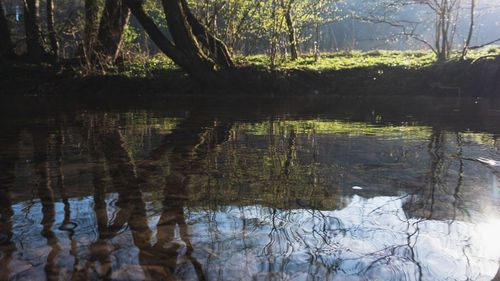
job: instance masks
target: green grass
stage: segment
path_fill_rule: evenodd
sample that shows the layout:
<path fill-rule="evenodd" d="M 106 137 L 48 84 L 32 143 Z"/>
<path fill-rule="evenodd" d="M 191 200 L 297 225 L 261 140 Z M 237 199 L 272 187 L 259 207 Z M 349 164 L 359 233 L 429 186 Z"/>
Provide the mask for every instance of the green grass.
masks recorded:
<path fill-rule="evenodd" d="M 120 74 L 132 78 L 148 78 L 160 75 L 161 74 L 169 74 L 183 72 L 170 58 L 162 54 L 160 54 L 150 58 L 142 56 L 138 56 L 132 59 L 124 61 Z"/>
<path fill-rule="evenodd" d="M 358 51 L 330 53 L 321 53 L 316 62 L 313 55 L 304 55 L 295 61 L 281 61 L 276 66 L 277 69 L 287 70 L 288 69 L 304 69 L 321 71 L 322 70 L 337 70 L 359 68 L 387 66 L 392 67 L 416 68 L 431 64 L 435 61 L 435 56 L 431 53 L 423 51 L 408 51 L 404 52 L 377 50 L 379 51 L 362 52 Z M 238 58 L 239 62 L 244 63 L 246 61 L 251 64 L 268 67 L 271 65 L 268 57 L 263 55 L 257 55 L 244 58 Z"/>
<path fill-rule="evenodd" d="M 366 68 L 376 69 L 387 68 L 419 69 L 436 64 L 436 55 L 431 51 L 399 51 L 375 50 L 366 52 L 356 51 L 344 51 L 332 53 L 321 53 L 316 62 L 312 54 L 303 54 L 295 61 L 285 60 L 279 58 L 275 66 L 276 70 L 290 70 L 294 69 L 318 71 L 333 70 L 342 70 Z M 183 71 L 170 59 L 164 55 L 158 55 L 152 58 L 140 56 L 125 61 L 119 73 L 132 78 L 144 78 L 153 77 L 166 74 L 179 74 Z M 251 65 L 263 68 L 270 69 L 271 64 L 268 56 L 264 55 L 254 55 L 252 56 L 239 56 L 235 57 L 236 63 L 242 65 Z M 500 46 L 492 46 L 486 48 L 470 51 L 466 58 L 474 60 L 478 58 L 487 56 L 500 55 Z M 457 51 L 452 54 L 450 61 L 456 61 L 460 58 L 461 52 Z"/>
<path fill-rule="evenodd" d="M 316 62 L 312 54 L 303 55 L 294 61 L 279 59 L 275 69 L 282 70 L 297 69 L 321 71 L 328 70 L 338 70 L 360 68 L 374 68 L 389 67 L 409 69 L 418 69 L 423 67 L 430 66 L 436 63 L 436 55 L 431 51 L 398 51 L 377 50 L 368 52 L 354 51 L 344 51 L 332 53 L 321 53 Z M 270 61 L 268 57 L 264 55 L 253 55 L 255 56 L 237 57 L 236 62 L 243 64 L 248 64 L 270 68 Z M 469 52 L 466 59 L 474 59 L 485 56 L 494 55 L 500 55 L 500 47 L 490 47 Z M 458 50 L 452 54 L 450 61 L 459 59 L 461 54 Z"/>

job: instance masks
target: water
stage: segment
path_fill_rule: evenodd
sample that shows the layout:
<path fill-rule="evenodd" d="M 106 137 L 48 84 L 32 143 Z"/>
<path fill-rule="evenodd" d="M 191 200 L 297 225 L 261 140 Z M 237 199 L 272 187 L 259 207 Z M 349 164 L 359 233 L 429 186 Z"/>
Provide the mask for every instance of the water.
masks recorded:
<path fill-rule="evenodd" d="M 17 107 L 5 102 L 0 143 L 1 186 L 0 191 L 0 280 L 492 280 L 500 269 L 500 170 L 497 164 L 500 159 L 500 106 L 491 100 L 410 99 L 240 100 L 199 100 L 187 98 L 142 103 L 116 104 L 104 102 L 98 104 L 60 103 L 32 100 Z"/>

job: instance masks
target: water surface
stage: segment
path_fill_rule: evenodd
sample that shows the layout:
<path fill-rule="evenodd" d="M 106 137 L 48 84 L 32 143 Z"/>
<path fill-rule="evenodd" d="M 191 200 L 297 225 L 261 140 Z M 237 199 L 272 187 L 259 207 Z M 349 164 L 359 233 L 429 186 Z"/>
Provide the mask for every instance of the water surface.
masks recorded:
<path fill-rule="evenodd" d="M 492 280 L 500 269 L 500 190 L 498 185 L 500 152 L 500 107 L 494 101 L 429 99 L 401 100 L 359 99 L 331 99 L 322 101 L 301 100 L 225 101 L 168 100 L 146 105 L 114 105 L 106 104 L 79 106 L 39 102 L 9 111 L 8 117 L 2 119 L 0 193 L 0 280 Z"/>

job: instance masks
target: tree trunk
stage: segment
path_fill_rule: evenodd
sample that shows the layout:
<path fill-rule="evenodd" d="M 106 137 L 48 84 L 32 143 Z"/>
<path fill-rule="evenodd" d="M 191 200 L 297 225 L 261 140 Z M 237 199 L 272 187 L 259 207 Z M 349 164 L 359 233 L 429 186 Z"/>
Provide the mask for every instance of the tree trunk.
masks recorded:
<path fill-rule="evenodd" d="M 46 6 L 47 14 L 47 25 L 48 35 L 50 43 L 51 49 L 51 55 L 53 58 L 55 62 L 57 62 L 59 57 L 59 45 L 54 27 L 55 18 L 54 13 L 54 0 L 47 0 Z"/>
<path fill-rule="evenodd" d="M 188 23 L 191 27 L 193 33 L 196 37 L 208 51 L 208 55 L 214 60 L 217 66 L 224 68 L 229 68 L 234 66 L 233 62 L 228 49 L 226 45 L 212 34 L 206 30 L 206 28 L 202 25 L 200 23 L 191 12 L 185 0 L 180 0 L 182 3 L 182 7 L 187 18 Z"/>
<path fill-rule="evenodd" d="M 206 67 L 213 68 L 215 65 L 213 61 L 203 52 L 202 47 L 196 36 L 194 34 L 193 29 L 188 20 L 188 15 L 186 15 L 185 10 L 182 5 L 181 0 L 162 0 L 169 30 L 175 43 L 176 47 L 183 51 L 186 56 L 193 61 L 198 61 L 202 65 L 206 65 Z"/>
<path fill-rule="evenodd" d="M 99 44 L 99 50 L 104 57 L 106 63 L 113 64 L 118 57 L 122 44 L 125 28 L 127 26 L 130 16 L 130 11 L 129 9 L 123 0 L 106 0 L 105 5 L 101 19 L 98 36 Z"/>
<path fill-rule="evenodd" d="M 297 45 L 296 38 L 293 21 L 291 14 L 291 7 L 288 7 L 285 13 L 285 20 L 287 25 L 288 31 L 288 35 L 290 44 L 291 52 L 291 59 L 292 61 L 297 59 L 298 58 Z"/>
<path fill-rule="evenodd" d="M 445 59 L 448 59 L 449 48 L 448 43 L 448 29 L 449 21 L 448 23 L 449 18 L 447 12 L 447 8 L 446 10 L 447 5 L 446 1 L 444 1 L 440 10 L 440 24 L 441 32 L 440 30 L 441 38 L 440 36 L 441 42 L 441 50 L 438 52 L 437 57 L 438 62 L 443 62 L 447 60 Z"/>
<path fill-rule="evenodd" d="M 124 0 L 150 37 L 161 50 L 193 78 L 205 86 L 212 86 L 219 81 L 215 71 L 216 67 L 225 68 L 232 67 L 233 63 L 228 50 L 224 43 L 208 33 L 204 27 L 200 24 L 192 14 L 184 0 L 162 0 L 169 31 L 173 38 L 173 42 L 166 38 L 156 25 L 149 15 L 145 12 L 142 6 L 144 0 Z"/>
<path fill-rule="evenodd" d="M 214 82 L 215 76 L 213 64 L 208 58 L 203 58 L 194 54 L 188 55 L 186 49 L 179 46 L 179 44 L 175 45 L 162 33 L 148 14 L 144 10 L 142 6 L 142 1 L 132 0 L 126 0 L 127 5 L 129 6 L 132 12 L 153 41 L 163 53 L 164 53 L 183 69 L 194 79 L 203 84 L 209 84 Z M 172 24 L 170 20 L 168 24 Z"/>
<path fill-rule="evenodd" d="M 85 57 L 88 59 L 93 56 L 93 52 L 95 43 L 97 39 L 97 34 L 99 29 L 98 20 L 99 8 L 97 0 L 85 0 L 85 18 L 84 41 L 84 47 Z"/>
<path fill-rule="evenodd" d="M 39 19 L 39 0 L 24 0 L 24 17 L 26 33 L 27 49 L 27 54 L 30 59 L 35 62 L 41 62 L 45 54 L 45 50 L 44 50 L 40 24 Z"/>
<path fill-rule="evenodd" d="M 10 28 L 6 18 L 4 14 L 3 5 L 2 1 L 0 1 L 0 58 L 4 55 L 10 54 L 12 51 L 12 47 L 13 47 L 11 39 Z"/>
<path fill-rule="evenodd" d="M 470 46 L 470 41 L 471 43 L 472 36 L 474 29 L 474 25 L 475 5 L 475 0 L 471 0 L 470 21 L 469 29 L 466 41 L 465 42 L 462 52 L 461 60 L 463 60 L 467 54 L 468 50 Z"/>

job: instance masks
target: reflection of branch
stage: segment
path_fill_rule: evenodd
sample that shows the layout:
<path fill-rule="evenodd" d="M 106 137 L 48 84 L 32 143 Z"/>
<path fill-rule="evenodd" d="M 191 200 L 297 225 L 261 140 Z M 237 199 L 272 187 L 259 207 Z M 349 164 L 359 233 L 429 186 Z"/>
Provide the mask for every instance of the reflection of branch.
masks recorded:
<path fill-rule="evenodd" d="M 291 173 L 290 168 L 293 164 L 295 149 L 297 135 L 295 131 L 295 129 L 291 129 L 289 140 L 285 162 L 283 166 L 283 169 L 287 178 L 290 174 Z"/>
<path fill-rule="evenodd" d="M 424 221 L 424 219 L 420 219 L 422 220 L 418 220 L 412 225 L 415 227 L 415 231 L 412 233 L 406 233 L 408 234 L 407 239 L 407 247 L 410 249 L 411 253 L 411 259 L 413 263 L 417 266 L 419 274 L 419 280 L 422 280 L 423 275 L 422 272 L 422 267 L 420 263 L 416 259 L 415 250 L 414 248 L 417 242 L 418 238 L 419 230 L 420 232 L 419 223 L 422 221 Z M 415 239 L 413 245 L 411 245 L 411 240 L 414 235 Z"/>
<path fill-rule="evenodd" d="M 457 214 L 457 210 L 459 207 L 460 202 L 461 204 L 461 199 L 459 195 L 461 189 L 463 185 L 464 163 L 463 158 L 462 160 L 463 150 L 463 145 L 462 138 L 459 132 L 457 132 L 456 135 L 456 140 L 458 149 L 457 154 L 459 161 L 459 167 L 457 183 L 453 196 L 455 200 L 454 199 L 453 206 L 453 219 L 449 221 L 450 226 L 456 219 Z"/>
<path fill-rule="evenodd" d="M 433 215 L 435 204 L 435 197 L 436 189 L 440 184 L 440 179 L 439 175 L 442 165 L 443 156 L 441 152 L 441 147 L 443 140 L 443 135 L 440 129 L 434 129 L 434 130 L 430 138 L 430 142 L 428 146 L 428 152 L 431 158 L 431 164 L 429 173 L 430 181 L 429 183 L 431 191 L 429 196 L 430 204 L 429 211 L 429 215 L 425 217 L 429 219 L 434 216 Z"/>
<path fill-rule="evenodd" d="M 186 244 L 187 249 L 186 254 L 193 266 L 197 275 L 199 281 L 203 281 L 206 280 L 205 275 L 204 277 L 203 269 L 201 264 L 197 259 L 192 256 L 192 251 L 193 253 L 194 249 L 192 245 L 188 236 L 187 230 L 188 228 L 186 223 L 185 222 L 185 218 L 179 225 L 181 238 Z"/>

